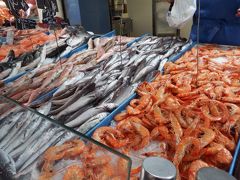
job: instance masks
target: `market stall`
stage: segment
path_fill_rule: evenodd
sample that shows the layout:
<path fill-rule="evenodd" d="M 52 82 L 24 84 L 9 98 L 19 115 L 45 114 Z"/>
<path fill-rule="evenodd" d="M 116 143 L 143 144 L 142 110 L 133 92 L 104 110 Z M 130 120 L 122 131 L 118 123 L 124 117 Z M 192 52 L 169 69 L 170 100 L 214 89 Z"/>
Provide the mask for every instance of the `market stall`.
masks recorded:
<path fill-rule="evenodd" d="M 19 20 L 22 27 L 6 24 L 0 27 L 0 179 L 49 179 L 91 179 L 95 180 L 110 179 L 176 179 L 196 180 L 202 177 L 232 179 L 239 179 L 240 123 L 240 84 L 239 80 L 240 72 L 240 50 L 239 46 L 204 44 L 199 44 L 199 33 L 196 42 L 176 36 L 159 37 L 145 34 L 139 37 L 128 37 L 117 35 L 115 30 L 104 34 L 94 34 L 80 25 L 72 26 L 60 23 L 56 20 L 57 2 L 44 1 L 44 3 L 27 1 L 33 5 L 25 9 L 23 3 L 19 10 L 7 0 L 7 6 L 0 5 L 0 24 L 13 17 L 16 24 Z M 36 5 L 42 9 L 43 23 L 34 23 L 34 29 L 29 18 L 20 17 L 21 13 L 25 14 L 26 10 L 36 13 Z M 123 22 L 120 16 L 120 28 Z M 1 8 L 8 7 L 7 11 Z"/>

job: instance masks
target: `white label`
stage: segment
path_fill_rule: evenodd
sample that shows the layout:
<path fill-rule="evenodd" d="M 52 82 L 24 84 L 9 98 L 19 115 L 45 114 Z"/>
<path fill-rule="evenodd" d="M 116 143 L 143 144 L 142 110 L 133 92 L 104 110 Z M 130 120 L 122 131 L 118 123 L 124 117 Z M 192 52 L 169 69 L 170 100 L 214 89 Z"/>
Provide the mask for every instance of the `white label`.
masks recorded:
<path fill-rule="evenodd" d="M 14 39 L 14 32 L 12 31 L 8 31 L 7 33 L 6 42 L 7 44 L 12 45 L 13 45 Z"/>

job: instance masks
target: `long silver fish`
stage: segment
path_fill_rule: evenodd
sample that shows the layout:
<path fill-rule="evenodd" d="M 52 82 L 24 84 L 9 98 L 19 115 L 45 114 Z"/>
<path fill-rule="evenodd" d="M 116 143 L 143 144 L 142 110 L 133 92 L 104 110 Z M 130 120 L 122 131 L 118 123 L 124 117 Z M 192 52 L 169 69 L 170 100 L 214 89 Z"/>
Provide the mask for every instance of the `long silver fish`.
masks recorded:
<path fill-rule="evenodd" d="M 116 105 L 114 104 L 105 104 L 107 105 L 102 105 L 98 107 L 96 107 L 89 109 L 88 110 L 84 112 L 79 116 L 75 119 L 74 120 L 67 123 L 66 126 L 71 127 L 77 127 L 81 125 L 89 119 L 94 116 L 98 114 L 112 109 L 116 107 Z"/>
<path fill-rule="evenodd" d="M 17 113 L 15 115 L 15 113 L 6 117 L 0 120 L 3 122 L 0 124 L 1 133 L 0 134 L 0 143 L 1 145 L 1 140 L 6 136 L 13 127 L 20 117 L 23 116 L 23 112 L 21 112 Z"/>
<path fill-rule="evenodd" d="M 95 116 L 86 121 L 83 125 L 82 125 L 76 130 L 84 134 L 88 132 L 90 129 L 94 127 L 106 117 L 110 114 L 107 112 L 103 112 L 99 114 L 98 114 Z"/>
<path fill-rule="evenodd" d="M 53 138 L 47 139 L 49 140 L 44 142 L 47 142 L 43 144 L 43 147 L 42 145 L 40 149 L 39 146 L 32 147 L 31 152 L 29 153 L 33 153 L 31 157 L 23 164 L 19 170 L 20 172 L 23 171 L 30 166 L 36 162 L 36 159 L 40 156 L 50 147 L 60 141 L 61 138 L 60 137 L 66 132 L 63 131 L 59 132 L 55 132 L 55 134 L 51 137 Z M 17 167 L 19 167 L 18 165 Z"/>
<path fill-rule="evenodd" d="M 19 130 L 19 128 L 20 128 L 25 124 L 25 120 L 28 119 L 29 115 L 30 117 L 30 113 L 29 112 L 25 112 L 21 114 L 17 120 L 16 118 L 16 122 L 13 122 L 14 124 L 10 131 L 9 131 L 5 137 L 1 140 L 0 145 L 1 148 L 4 147 Z"/>
<path fill-rule="evenodd" d="M 20 134 L 16 138 L 11 141 L 13 142 L 8 144 L 10 144 L 7 149 L 6 147 L 6 152 L 10 152 L 14 150 L 16 148 L 22 144 L 24 144 L 34 133 L 34 132 L 38 130 L 38 127 L 41 123 L 40 117 L 36 118 L 35 120 L 31 120 L 31 122 L 27 128 Z"/>
<path fill-rule="evenodd" d="M 3 147 L 1 148 L 7 152 L 9 152 L 11 150 L 11 146 L 14 142 L 14 141 L 18 139 L 21 134 L 21 133 L 25 133 L 23 132 L 28 128 L 32 121 L 33 120 L 34 122 L 36 118 L 37 119 L 36 115 L 34 118 L 34 115 L 31 115 L 30 117 L 29 115 L 29 119 L 25 119 L 25 121 L 23 125 L 19 127 L 18 132 L 17 130 L 16 134 L 13 135 L 6 144 L 5 146 L 1 146 Z"/>
<path fill-rule="evenodd" d="M 16 162 L 16 168 L 18 171 L 22 169 L 22 167 L 25 163 L 26 162 L 35 154 L 47 143 L 49 143 L 52 138 L 56 137 L 56 135 L 59 131 L 59 129 L 53 128 L 52 128 L 45 132 L 46 133 L 42 134 L 41 139 L 36 142 L 36 143 L 31 145 L 27 148 L 25 150 L 19 157 Z"/>
<path fill-rule="evenodd" d="M 141 80 L 141 78 L 145 77 L 148 73 L 156 69 L 157 69 L 158 65 L 159 65 L 160 61 L 162 58 L 162 56 L 156 56 L 158 57 L 154 58 L 155 59 L 151 61 L 151 63 L 144 68 L 137 74 L 136 75 L 133 79 L 132 82 L 135 83 Z"/>
<path fill-rule="evenodd" d="M 62 116 L 67 115 L 74 112 L 83 107 L 92 102 L 98 97 L 96 93 L 92 92 L 94 93 L 91 93 L 85 96 L 81 97 L 76 101 L 72 104 L 60 112 L 56 117 L 56 119 L 60 119 L 61 117 Z"/>
<path fill-rule="evenodd" d="M 26 141 L 18 147 L 9 153 L 14 159 L 18 157 L 20 155 L 31 145 L 35 144 L 44 133 L 46 131 L 51 127 L 51 123 L 47 121 L 43 121 L 45 122 L 41 123 L 37 129 L 39 130 L 37 131 Z"/>

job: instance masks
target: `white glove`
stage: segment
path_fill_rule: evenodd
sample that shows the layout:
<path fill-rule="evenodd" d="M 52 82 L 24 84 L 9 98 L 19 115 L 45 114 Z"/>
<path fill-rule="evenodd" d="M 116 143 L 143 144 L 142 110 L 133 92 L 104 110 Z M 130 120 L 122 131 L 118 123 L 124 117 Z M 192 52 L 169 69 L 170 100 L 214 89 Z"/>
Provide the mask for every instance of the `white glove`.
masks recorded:
<path fill-rule="evenodd" d="M 193 16 L 197 8 L 196 1 L 197 0 L 175 0 L 171 12 L 168 12 L 167 17 L 167 21 L 170 27 L 176 28 L 180 28 L 184 26 Z"/>

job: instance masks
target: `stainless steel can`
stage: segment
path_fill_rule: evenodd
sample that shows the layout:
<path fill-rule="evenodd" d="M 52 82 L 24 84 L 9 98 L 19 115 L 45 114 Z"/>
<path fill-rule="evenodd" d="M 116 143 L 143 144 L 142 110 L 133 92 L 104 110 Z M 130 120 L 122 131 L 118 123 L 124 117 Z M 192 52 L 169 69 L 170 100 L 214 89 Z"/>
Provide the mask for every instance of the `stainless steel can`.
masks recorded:
<path fill-rule="evenodd" d="M 222 170 L 216 168 L 210 167 L 203 167 L 205 168 L 201 168 L 197 173 L 197 175 L 196 179 L 199 180 L 236 180 L 236 178 L 230 175 L 226 172 Z"/>
<path fill-rule="evenodd" d="M 141 174 L 140 179 L 143 180 L 175 180 L 176 178 L 176 169 L 172 162 L 169 161 L 163 158 L 157 157 L 148 157 L 150 158 L 146 158 L 143 162 Z"/>

